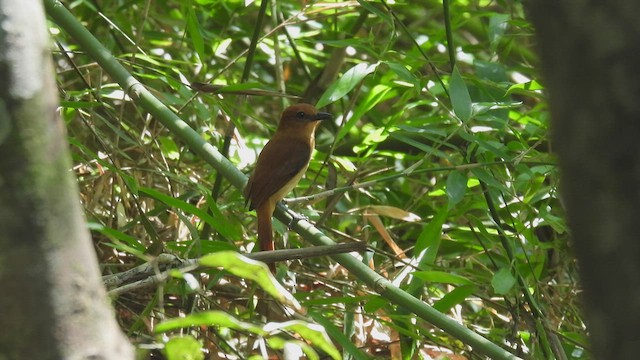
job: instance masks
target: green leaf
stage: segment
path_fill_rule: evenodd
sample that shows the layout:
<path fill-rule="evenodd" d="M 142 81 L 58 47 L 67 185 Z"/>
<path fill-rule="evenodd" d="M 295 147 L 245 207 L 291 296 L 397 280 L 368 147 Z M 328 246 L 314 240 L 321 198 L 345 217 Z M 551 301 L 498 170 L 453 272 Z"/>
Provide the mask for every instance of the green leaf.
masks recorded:
<path fill-rule="evenodd" d="M 428 282 L 435 283 L 440 283 L 462 285 L 469 285 L 473 283 L 470 280 L 462 276 L 442 271 L 417 271 L 412 274 L 417 277 Z"/>
<path fill-rule="evenodd" d="M 361 81 L 369 74 L 376 70 L 379 64 L 380 63 L 373 64 L 361 63 L 353 67 L 343 74 L 343 76 L 331 85 L 320 98 L 316 106 L 316 107 L 321 108 L 336 101 L 344 96 L 348 93 Z"/>
<path fill-rule="evenodd" d="M 386 85 L 378 84 L 371 89 L 366 95 L 366 96 L 358 105 L 354 110 L 352 116 L 348 118 L 347 122 L 341 127 L 334 140 L 338 143 L 351 130 L 362 117 L 365 114 L 380 102 L 387 100 L 393 97 L 397 96 L 397 91 L 393 88 Z"/>
<path fill-rule="evenodd" d="M 509 191 L 505 184 L 497 180 L 488 170 L 481 168 L 476 168 L 471 170 L 472 174 L 476 176 L 479 181 L 483 182 L 490 187 L 497 189 L 501 191 L 507 192 Z"/>
<path fill-rule="evenodd" d="M 539 82 L 535 80 L 530 81 L 521 83 L 513 85 L 507 90 L 506 95 L 517 94 L 521 94 L 530 96 L 534 97 L 543 98 L 542 90 L 544 90 L 544 88 Z"/>
<path fill-rule="evenodd" d="M 363 140 L 362 140 L 360 145 L 353 146 L 354 152 L 359 153 L 364 150 L 368 149 L 371 145 L 376 145 L 386 140 L 389 135 L 388 131 L 383 128 L 377 128 L 367 134 Z"/>
<path fill-rule="evenodd" d="M 476 76 L 480 79 L 487 80 L 497 83 L 509 81 L 509 77 L 505 68 L 502 64 L 494 62 L 489 61 L 475 60 L 474 63 Z M 502 94 L 503 90 L 500 90 L 500 94 Z M 498 93 L 496 90 L 496 96 Z"/>
<path fill-rule="evenodd" d="M 540 217 L 544 220 L 544 224 L 548 224 L 553 228 L 555 232 L 562 234 L 568 231 L 568 227 L 566 223 L 564 218 L 549 213 L 549 209 L 543 207 L 539 212 Z"/>
<path fill-rule="evenodd" d="M 495 49 L 502 38 L 507 29 L 508 25 L 508 21 L 510 17 L 508 14 L 495 14 L 490 17 L 489 22 L 488 37 L 490 41 L 491 48 Z"/>
<path fill-rule="evenodd" d="M 419 268 L 427 268 L 434 264 L 438 254 L 442 240 L 442 227 L 449 213 L 447 207 L 443 207 L 431 220 L 423 229 L 416 242 L 414 257 L 419 258 Z M 418 277 L 413 277 L 406 292 L 416 296 L 423 287 L 424 281 Z"/>
<path fill-rule="evenodd" d="M 450 159 L 450 155 L 446 152 L 427 144 L 423 141 L 419 141 L 411 137 L 406 136 L 407 132 L 395 131 L 390 134 L 391 137 L 399 140 L 422 151 L 426 154 L 430 154 L 444 159 Z"/>
<path fill-rule="evenodd" d="M 467 186 L 467 177 L 462 173 L 458 171 L 452 171 L 449 175 L 447 179 L 446 186 L 446 193 L 449 200 L 449 205 L 448 203 L 450 209 L 454 207 L 458 203 L 462 200 L 466 192 Z"/>
<path fill-rule="evenodd" d="M 108 237 L 114 242 L 113 246 L 118 249 L 125 251 L 140 257 L 144 258 L 143 254 L 146 249 L 144 245 L 137 239 L 129 235 L 115 229 L 104 226 L 104 225 L 93 222 L 88 222 L 87 227 L 91 230 L 96 231 Z M 108 243 L 105 245 L 109 245 Z"/>
<path fill-rule="evenodd" d="M 483 140 L 483 137 L 481 133 L 477 134 L 471 133 L 464 131 L 459 131 L 457 134 L 461 137 L 471 143 L 478 145 L 478 152 L 482 154 L 487 152 L 491 154 L 492 156 L 501 158 L 502 159 L 509 159 L 513 156 L 508 153 L 509 149 L 504 144 L 497 141 L 491 141 Z"/>
<path fill-rule="evenodd" d="M 337 327 L 323 314 L 309 310 L 308 315 L 310 317 L 316 322 L 324 327 L 326 332 L 330 335 L 333 340 L 342 346 L 343 350 L 354 359 L 361 360 L 368 360 L 370 359 L 359 347 L 355 345 L 351 338 L 345 335 L 341 329 Z M 368 305 L 368 302 L 364 302 L 365 306 Z"/>
<path fill-rule="evenodd" d="M 287 330 L 296 333 L 314 346 L 319 348 L 322 350 L 334 359 L 341 359 L 340 353 L 333 344 L 322 326 L 298 320 L 294 320 L 282 323 L 269 323 L 263 328 L 267 331 L 272 332 L 276 330 Z"/>
<path fill-rule="evenodd" d="M 173 139 L 169 137 L 164 136 L 157 138 L 160 143 L 160 148 L 163 154 L 168 158 L 172 160 L 178 160 L 180 155 L 178 147 Z"/>
<path fill-rule="evenodd" d="M 230 251 L 223 251 L 203 256 L 199 261 L 202 266 L 213 267 L 220 267 L 232 274 L 242 278 L 254 281 L 268 293 L 279 301 L 290 305 L 297 309 L 302 308 L 298 302 L 273 276 L 267 266 L 263 263 L 247 258 L 236 252 Z"/>
<path fill-rule="evenodd" d="M 191 41 L 194 48 L 198 54 L 201 62 L 204 62 L 206 58 L 205 54 L 204 41 L 201 34 L 200 29 L 201 28 L 194 10 L 194 6 L 187 5 L 188 9 L 187 22 L 187 26 L 188 32 L 190 36 Z"/>
<path fill-rule="evenodd" d="M 373 2 L 365 0 L 357 0 L 358 3 L 363 7 L 373 14 L 382 19 L 390 26 L 394 26 L 394 22 L 392 18 L 388 13 L 388 12 L 378 9 L 373 3 Z"/>
<path fill-rule="evenodd" d="M 494 290 L 497 294 L 504 295 L 508 293 L 512 289 L 516 282 L 516 278 L 513 276 L 509 267 L 503 267 L 496 272 L 493 277 L 491 284 Z"/>
<path fill-rule="evenodd" d="M 140 188 L 138 192 L 145 194 L 162 202 L 169 206 L 197 216 L 202 220 L 208 223 L 223 236 L 228 238 L 235 239 L 240 238 L 240 230 L 236 227 L 235 227 L 221 215 L 214 217 L 210 215 L 204 210 L 197 207 L 187 202 L 170 196 L 150 188 Z"/>
<path fill-rule="evenodd" d="M 456 288 L 442 297 L 442 298 L 434 303 L 433 306 L 435 309 L 443 313 L 448 311 L 455 306 L 463 302 L 471 295 L 476 291 L 477 287 L 474 285 L 463 285 Z"/>
<path fill-rule="evenodd" d="M 449 86 L 452 105 L 455 114 L 464 122 L 470 119 L 472 114 L 472 101 L 467 87 L 456 65 L 451 75 Z"/>
<path fill-rule="evenodd" d="M 165 345 L 164 351 L 167 359 L 170 360 L 202 360 L 205 358 L 201 349 L 202 345 L 200 342 L 190 335 L 180 336 L 171 338 Z"/>
<path fill-rule="evenodd" d="M 231 315 L 223 311 L 204 311 L 206 312 L 193 313 L 188 315 L 183 318 L 176 318 L 164 321 L 157 325 L 154 330 L 155 333 L 160 333 L 183 328 L 198 326 L 218 326 L 235 330 L 246 331 L 260 335 L 266 335 L 266 332 L 261 327 L 248 323 L 240 321 Z"/>
<path fill-rule="evenodd" d="M 138 183 L 136 178 L 126 173 L 122 172 L 119 173 L 122 179 L 126 184 L 128 188 L 132 193 L 133 194 L 138 195 L 139 191 L 139 188 Z"/>
<path fill-rule="evenodd" d="M 287 347 L 290 349 L 292 346 L 301 350 L 305 353 L 307 359 L 312 360 L 319 360 L 320 358 L 316 351 L 308 344 L 304 342 L 300 341 L 296 341 L 286 340 L 280 337 L 275 336 L 267 338 L 267 343 L 269 347 L 275 350 L 283 350 Z"/>
<path fill-rule="evenodd" d="M 99 107 L 103 106 L 103 104 L 99 102 L 81 101 L 60 101 L 60 106 L 66 108 L 77 109 L 90 108 Z"/>
<path fill-rule="evenodd" d="M 443 207 L 424 227 L 416 242 L 415 252 L 419 254 L 424 250 L 428 248 L 429 250 L 429 254 L 428 259 L 424 259 L 424 262 L 428 264 L 433 264 L 441 241 L 442 233 L 442 227 L 448 215 L 448 209 Z"/>
<path fill-rule="evenodd" d="M 364 302 L 364 308 L 367 313 L 373 313 L 379 309 L 387 305 L 388 305 L 388 300 L 380 296 L 371 295 L 368 300 Z"/>
<path fill-rule="evenodd" d="M 410 71 L 406 68 L 404 64 L 396 62 L 385 62 L 394 73 L 401 79 L 413 85 L 415 88 L 420 89 L 420 80 Z"/>

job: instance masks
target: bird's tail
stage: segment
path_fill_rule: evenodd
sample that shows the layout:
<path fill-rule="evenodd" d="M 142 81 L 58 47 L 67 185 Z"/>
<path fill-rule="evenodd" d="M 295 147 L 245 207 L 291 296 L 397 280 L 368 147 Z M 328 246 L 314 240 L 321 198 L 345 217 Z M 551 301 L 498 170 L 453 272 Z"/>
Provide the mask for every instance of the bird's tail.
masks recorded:
<path fill-rule="evenodd" d="M 261 206 L 256 209 L 257 216 L 258 220 L 258 238 L 260 246 L 260 251 L 269 251 L 274 250 L 275 247 L 273 237 L 272 224 L 271 219 L 273 214 L 274 208 L 269 201 L 265 201 Z M 275 269 L 275 264 L 270 262 L 269 267 L 274 273 Z"/>
<path fill-rule="evenodd" d="M 258 216 L 258 240 L 260 243 L 260 251 L 270 251 L 276 248 L 273 242 L 273 230 L 271 227 L 271 216 L 273 216 L 273 210 L 275 210 L 275 206 L 271 205 L 269 201 L 264 201 L 266 202 L 256 209 L 256 213 Z M 276 270 L 276 263 L 269 263 L 269 268 L 273 274 Z"/>
<path fill-rule="evenodd" d="M 274 250 L 274 244 L 272 230 L 272 224 L 271 220 L 273 212 L 273 210 L 267 200 L 264 204 L 257 209 L 258 227 L 258 237 L 261 251 L 269 251 Z"/>

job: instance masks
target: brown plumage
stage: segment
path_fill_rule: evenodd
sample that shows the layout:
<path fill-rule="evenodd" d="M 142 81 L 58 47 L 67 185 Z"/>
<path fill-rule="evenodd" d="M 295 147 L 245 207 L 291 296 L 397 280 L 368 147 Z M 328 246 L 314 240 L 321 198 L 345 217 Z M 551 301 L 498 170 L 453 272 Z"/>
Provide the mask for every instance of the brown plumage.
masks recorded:
<path fill-rule="evenodd" d="M 244 194 L 250 209 L 256 209 L 258 221 L 258 236 L 261 251 L 273 250 L 274 246 L 271 223 L 271 219 L 277 203 L 295 187 L 307 169 L 315 143 L 314 133 L 319 121 L 332 118 L 330 114 L 319 112 L 310 104 L 296 104 L 284 110 L 276 132 L 260 153 L 253 173 L 249 179 Z"/>

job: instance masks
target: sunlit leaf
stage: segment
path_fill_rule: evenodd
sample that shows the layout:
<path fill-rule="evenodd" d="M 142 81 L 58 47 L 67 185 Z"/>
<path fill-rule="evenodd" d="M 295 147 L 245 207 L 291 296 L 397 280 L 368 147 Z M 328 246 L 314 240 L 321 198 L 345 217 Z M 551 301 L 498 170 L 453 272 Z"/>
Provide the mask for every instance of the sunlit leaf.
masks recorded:
<path fill-rule="evenodd" d="M 202 266 L 222 268 L 230 273 L 242 278 L 254 281 L 268 293 L 279 301 L 290 305 L 297 309 L 302 308 L 297 300 L 274 278 L 269 269 L 265 264 L 245 257 L 236 252 L 227 251 L 223 251 L 206 255 L 198 260 Z"/>
<path fill-rule="evenodd" d="M 382 84 L 378 84 L 371 89 L 366 95 L 362 102 L 358 105 L 351 116 L 347 120 L 336 136 L 336 141 L 340 141 L 344 136 L 350 132 L 361 118 L 369 111 L 381 102 L 396 96 L 397 92 L 392 87 Z"/>
<path fill-rule="evenodd" d="M 414 87 L 419 88 L 420 86 L 420 82 L 418 78 L 410 71 L 406 68 L 404 64 L 399 63 L 395 62 L 385 62 L 393 72 L 397 74 L 399 78 L 409 83 L 414 85 Z"/>
<path fill-rule="evenodd" d="M 334 359 L 341 359 L 341 355 L 330 340 L 323 327 L 319 325 L 296 320 L 280 323 L 270 323 L 265 326 L 264 329 L 271 332 L 278 330 L 288 330 L 296 333 L 313 345 L 321 349 Z"/>
<path fill-rule="evenodd" d="M 344 73 L 342 77 L 340 78 L 329 87 L 321 97 L 316 106 L 320 108 L 332 103 L 343 97 L 348 93 L 361 81 L 378 67 L 379 63 L 373 64 L 359 63 Z"/>
<path fill-rule="evenodd" d="M 516 94 L 521 94 L 530 96 L 538 98 L 542 98 L 543 94 L 542 91 L 544 88 L 539 82 L 535 80 L 531 80 L 531 81 L 519 83 L 511 86 L 507 91 L 507 95 Z"/>
<path fill-rule="evenodd" d="M 280 337 L 274 336 L 267 339 L 268 346 L 276 350 L 281 350 L 287 353 L 290 357 L 293 353 L 297 356 L 306 355 L 309 360 L 319 360 L 320 358 L 316 351 L 310 346 L 308 344 L 301 341 L 296 341 L 286 340 Z"/>
<path fill-rule="evenodd" d="M 175 318 L 164 321 L 158 324 L 154 330 L 156 333 L 160 333 L 183 328 L 199 326 L 217 326 L 236 330 L 247 331 L 262 335 L 267 333 L 260 327 L 237 319 L 232 315 L 222 311 L 205 311 L 203 312 L 193 313 L 181 318 Z"/>
<path fill-rule="evenodd" d="M 413 273 L 415 277 L 416 276 L 427 282 L 438 283 L 442 283 L 462 285 L 468 285 L 473 283 L 470 280 L 462 276 L 446 272 L 440 271 L 418 271 Z"/>
<path fill-rule="evenodd" d="M 202 360 L 205 358 L 202 349 L 202 344 L 193 337 L 189 335 L 181 336 L 172 337 L 165 345 L 164 351 L 168 360 Z"/>
<path fill-rule="evenodd" d="M 165 156 L 170 159 L 175 160 L 179 159 L 180 152 L 175 142 L 171 138 L 167 137 L 159 137 L 158 140 L 160 142 L 161 146 L 160 148 Z"/>
<path fill-rule="evenodd" d="M 188 10 L 187 19 L 187 26 L 189 35 L 193 46 L 202 61 L 204 61 L 206 58 L 204 47 L 204 41 L 201 34 L 200 29 L 201 27 L 199 23 L 193 6 L 187 5 Z"/>
<path fill-rule="evenodd" d="M 419 216 L 407 211 L 396 207 L 381 205 L 373 205 L 368 207 L 367 206 L 367 210 L 373 213 L 380 215 L 385 216 L 404 221 L 413 222 L 421 220 Z"/>

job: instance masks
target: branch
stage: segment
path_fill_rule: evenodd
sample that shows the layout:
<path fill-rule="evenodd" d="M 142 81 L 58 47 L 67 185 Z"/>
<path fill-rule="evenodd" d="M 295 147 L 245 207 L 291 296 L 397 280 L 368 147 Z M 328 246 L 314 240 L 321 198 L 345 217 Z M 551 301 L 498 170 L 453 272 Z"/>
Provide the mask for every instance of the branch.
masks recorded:
<path fill-rule="evenodd" d="M 111 296 L 117 296 L 136 289 L 153 286 L 166 281 L 170 276 L 170 271 L 175 270 L 182 272 L 188 272 L 200 269 L 199 259 L 182 259 L 170 254 L 161 254 L 152 261 L 151 261 L 121 273 L 111 275 L 103 276 L 103 281 L 105 285 L 109 290 L 108 294 Z M 331 255 L 342 253 L 367 251 L 367 244 L 360 242 L 353 242 L 351 243 L 339 244 L 328 246 L 319 246 L 300 249 L 286 249 L 246 254 L 242 255 L 248 258 L 266 263 Z"/>

